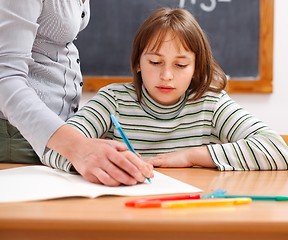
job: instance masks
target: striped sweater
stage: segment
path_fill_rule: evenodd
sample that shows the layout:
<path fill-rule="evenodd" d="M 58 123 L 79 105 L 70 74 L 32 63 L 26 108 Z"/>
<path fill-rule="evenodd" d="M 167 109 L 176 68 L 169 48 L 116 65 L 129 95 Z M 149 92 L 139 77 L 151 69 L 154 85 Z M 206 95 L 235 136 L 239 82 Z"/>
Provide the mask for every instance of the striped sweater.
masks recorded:
<path fill-rule="evenodd" d="M 86 136 L 90 138 L 104 138 L 122 141 L 119 131 L 114 127 L 110 118 L 110 114 L 114 114 L 137 152 L 144 158 L 157 154 L 170 152 L 192 147 L 206 145 L 216 166 L 220 170 L 288 170 L 288 147 L 280 136 L 266 125 L 243 109 L 229 97 L 225 90 L 219 93 L 207 92 L 197 101 L 189 101 L 189 96 L 183 96 L 176 105 L 168 106 L 160 105 L 151 98 L 143 87 L 142 99 L 140 104 L 137 100 L 135 89 L 131 83 L 124 84 L 112 84 L 103 88 L 80 110 L 68 120 L 68 124 L 82 132 Z M 49 151 L 42 159 L 43 163 L 69 172 L 72 163 L 53 151 Z"/>

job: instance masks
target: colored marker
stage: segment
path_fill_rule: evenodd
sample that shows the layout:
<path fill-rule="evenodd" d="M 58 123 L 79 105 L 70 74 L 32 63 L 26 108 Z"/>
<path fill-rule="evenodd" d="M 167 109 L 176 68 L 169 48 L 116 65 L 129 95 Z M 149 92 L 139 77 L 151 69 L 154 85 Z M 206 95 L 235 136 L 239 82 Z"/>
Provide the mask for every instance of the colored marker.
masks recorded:
<path fill-rule="evenodd" d="M 117 120 L 113 114 L 110 115 L 110 116 L 113 123 L 115 127 L 119 132 L 121 136 L 121 137 L 130 151 L 136 154 L 137 154 L 135 150 L 132 146 L 128 138 L 121 127 L 119 122 Z M 145 178 L 150 182 L 151 184 L 151 180 L 150 178 Z"/>
<path fill-rule="evenodd" d="M 261 201 L 288 201 L 288 196 L 279 196 L 253 195 L 234 195 L 226 194 L 226 191 L 221 189 L 217 189 L 211 194 L 205 194 L 200 197 L 203 198 L 251 198 L 252 200 Z"/>
<path fill-rule="evenodd" d="M 260 196 L 256 195 L 225 195 L 222 197 L 229 198 L 234 198 L 245 197 L 253 199 L 251 200 L 262 201 L 288 201 L 288 196 L 269 196 L 261 195 L 263 196 L 259 195 Z"/>
<path fill-rule="evenodd" d="M 156 206 L 158 205 L 154 203 L 157 203 L 165 201 L 185 200 L 194 199 L 200 199 L 202 195 L 198 194 L 194 195 L 195 194 L 189 194 L 187 195 L 180 195 L 163 197 L 155 198 L 142 198 L 126 202 L 125 205 L 125 206 L 130 207 L 134 207 L 143 205 L 147 205 L 148 207 L 149 203 L 152 205 L 154 204 Z"/>
<path fill-rule="evenodd" d="M 222 206 L 229 206 L 234 205 L 247 204 L 251 202 L 253 200 L 250 198 L 236 198 L 226 199 L 222 199 L 218 198 L 220 199 L 214 199 L 194 200 L 186 200 L 172 201 L 162 202 L 161 204 L 161 208 L 179 208 L 198 207 L 203 207 Z"/>
<path fill-rule="evenodd" d="M 274 196 L 256 195 L 230 195 L 224 194 L 226 195 L 214 195 L 214 198 L 251 198 L 252 200 L 261 201 L 288 201 L 288 196 Z M 211 199 L 211 196 L 210 197 Z"/>

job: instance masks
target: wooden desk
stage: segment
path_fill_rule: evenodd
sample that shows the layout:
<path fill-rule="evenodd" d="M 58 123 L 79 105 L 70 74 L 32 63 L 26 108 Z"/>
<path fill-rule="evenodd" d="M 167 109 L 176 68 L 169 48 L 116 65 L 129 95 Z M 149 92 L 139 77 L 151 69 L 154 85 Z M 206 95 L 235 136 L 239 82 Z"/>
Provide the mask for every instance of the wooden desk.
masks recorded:
<path fill-rule="evenodd" d="M 126 208 L 123 203 L 132 197 L 124 197 L 106 196 L 94 199 L 74 198 L 46 201 L 0 204 L 0 239 L 31 239 L 43 240 L 50 239 L 56 240 L 76 239 L 87 240 L 94 239 L 109 240 L 113 239 L 122 240 L 178 240 L 207 239 L 212 240 L 222 239 L 244 240 L 242 239 L 265 240 L 287 239 L 288 233 L 288 202 L 257 201 L 250 204 L 233 207 L 211 207 L 176 209 L 140 209 Z M 220 188 L 226 189 L 230 194 L 245 194 L 288 195 L 288 171 L 254 172 L 220 172 L 215 170 L 201 169 L 158 169 L 163 173 L 203 189 L 205 193 L 209 193 L 215 189 Z M 8 165 L 0 165 L 0 168 L 4 168 Z"/>

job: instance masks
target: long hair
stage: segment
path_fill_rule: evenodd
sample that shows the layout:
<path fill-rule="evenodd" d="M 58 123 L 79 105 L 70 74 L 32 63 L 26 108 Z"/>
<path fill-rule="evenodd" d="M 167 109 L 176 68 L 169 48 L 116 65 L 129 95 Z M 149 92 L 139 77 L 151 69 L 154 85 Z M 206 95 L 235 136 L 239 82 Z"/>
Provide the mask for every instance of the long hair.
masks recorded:
<path fill-rule="evenodd" d="M 142 80 L 141 73 L 138 72 L 140 62 L 140 58 L 143 52 L 150 46 L 153 39 L 157 39 L 151 49 L 159 50 L 168 31 L 173 33 L 183 46 L 185 50 L 194 52 L 196 57 L 195 67 L 195 71 L 188 90 L 188 94 L 194 94 L 190 100 L 194 100 L 198 99 L 207 91 L 219 92 L 225 88 L 227 83 L 227 78 L 223 71 L 214 59 L 208 39 L 196 20 L 190 12 L 184 9 L 178 8 L 161 8 L 154 11 L 144 22 L 137 32 L 134 38 L 132 52 L 130 61 L 133 78 L 133 82 L 137 93 L 138 101 L 140 101 L 142 93 L 141 92 Z"/>

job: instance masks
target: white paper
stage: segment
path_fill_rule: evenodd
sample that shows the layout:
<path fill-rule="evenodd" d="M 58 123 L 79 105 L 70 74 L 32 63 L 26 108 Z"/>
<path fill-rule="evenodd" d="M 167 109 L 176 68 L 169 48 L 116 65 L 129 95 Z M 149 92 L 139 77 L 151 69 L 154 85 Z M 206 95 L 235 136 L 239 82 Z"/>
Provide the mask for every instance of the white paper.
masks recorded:
<path fill-rule="evenodd" d="M 151 183 L 147 182 L 131 186 L 123 186 L 111 187 L 88 182 L 79 175 L 70 174 L 59 170 L 44 166 L 26 166 L 2 170 L 0 170 L 0 202 L 13 202 L 28 201 L 43 200 L 67 197 L 84 197 L 95 198 L 102 195 L 140 196 L 164 194 L 191 193 L 200 192 L 203 190 L 175 179 L 155 171 L 154 172 L 154 178 L 151 179 Z"/>

